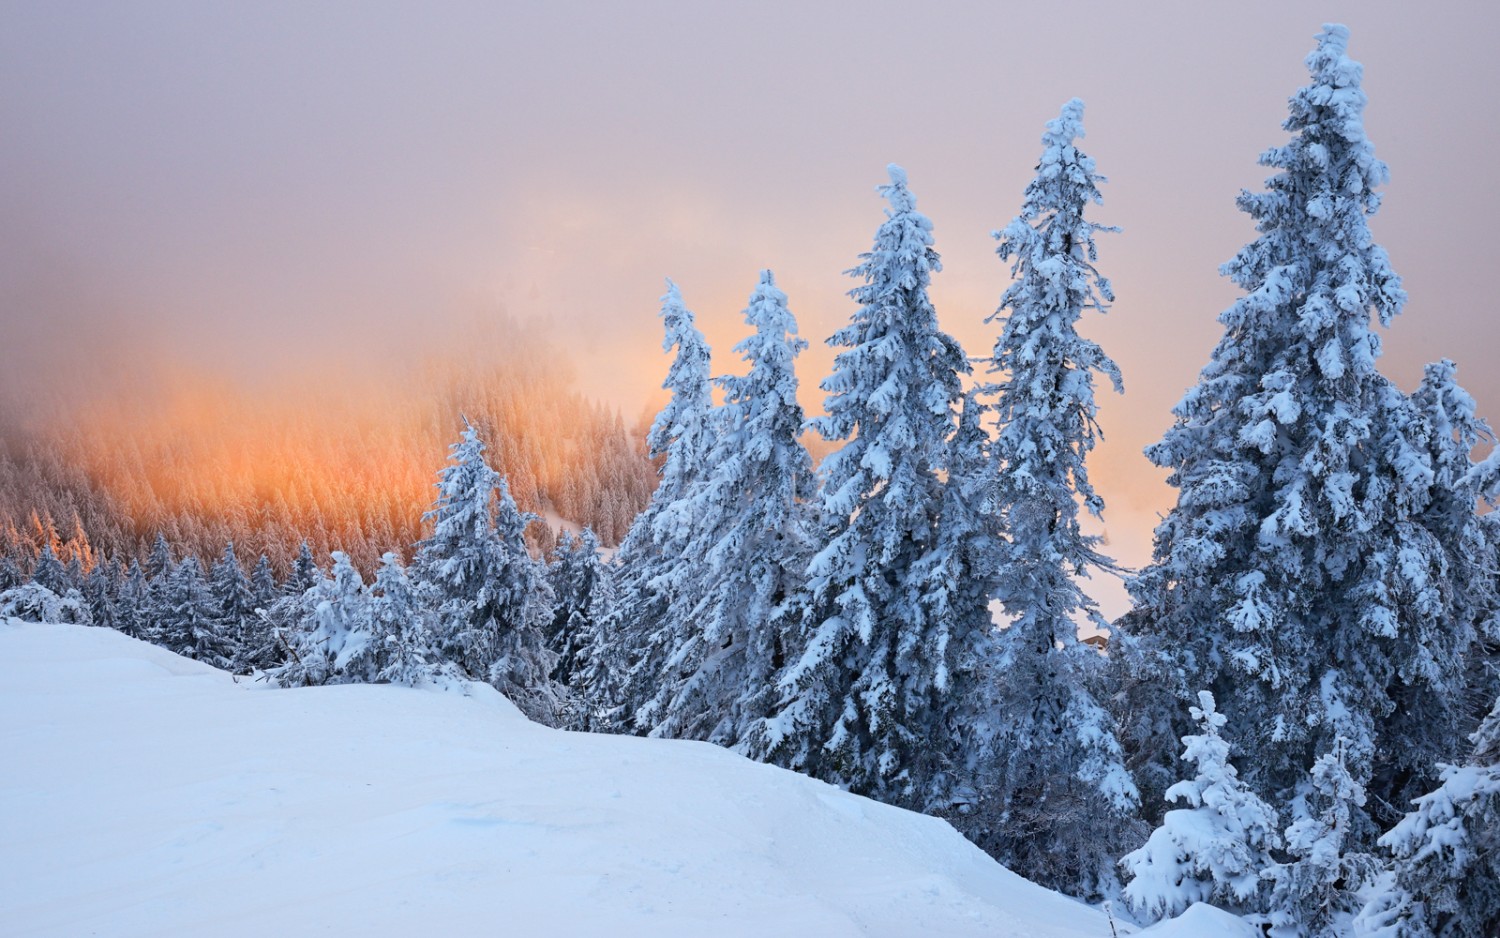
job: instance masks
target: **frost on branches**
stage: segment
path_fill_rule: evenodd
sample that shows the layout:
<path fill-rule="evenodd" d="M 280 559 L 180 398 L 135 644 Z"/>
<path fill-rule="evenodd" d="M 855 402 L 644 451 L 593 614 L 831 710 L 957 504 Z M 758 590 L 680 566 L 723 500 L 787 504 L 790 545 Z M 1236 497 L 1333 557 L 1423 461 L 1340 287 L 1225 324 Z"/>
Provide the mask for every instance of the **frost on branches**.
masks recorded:
<path fill-rule="evenodd" d="M 1104 507 L 1089 480 L 1085 461 L 1098 436 L 1093 380 L 1096 371 L 1121 390 L 1119 368 L 1095 343 L 1080 336 L 1075 326 L 1086 309 L 1102 312 L 1113 298 L 1108 281 L 1097 273 L 1094 233 L 1109 230 L 1084 218 L 1087 207 L 1101 201 L 1094 161 L 1078 149 L 1084 103 L 1073 98 L 1047 126 L 1036 177 L 1026 188 L 1021 214 L 998 237 L 1000 258 L 1011 262 L 1013 281 L 992 318 L 1002 324 L 987 370 L 1005 377 L 985 390 L 996 397 L 997 435 L 991 451 L 991 503 L 1010 539 L 993 557 L 992 581 L 1011 621 L 998 636 L 996 738 L 987 745 L 991 761 L 980 769 L 979 811 L 964 825 L 990 853 L 1041 883 L 1077 895 L 1100 896 L 1111 892 L 1116 858 L 1137 840 L 1132 830 L 1139 795 L 1123 761 L 1111 716 L 1098 704 L 1104 661 L 1094 649 L 1078 640 L 1079 623 L 1107 626 L 1094 603 L 1077 584 L 1094 569 L 1116 569 L 1079 526 L 1079 502 L 1097 517 Z"/>
<path fill-rule="evenodd" d="M 693 600 L 690 594 L 695 566 L 687 548 L 696 528 L 689 506 L 709 464 L 707 460 L 716 434 L 710 384 L 710 350 L 675 284 L 668 280 L 668 292 L 662 297 L 660 314 L 664 329 L 663 350 L 677 352 L 662 386 L 672 395 L 647 434 L 650 456 L 662 460 L 661 478 L 648 506 L 635 520 L 618 550 L 618 603 L 606 628 L 631 656 L 611 680 L 615 717 L 622 730 L 646 732 L 660 719 L 659 683 L 674 650 L 682 646 L 693 627 L 684 617 Z"/>
<path fill-rule="evenodd" d="M 1457 399 L 1437 375 L 1414 402 L 1375 370 L 1381 344 L 1370 318 L 1387 325 L 1406 302 L 1401 283 L 1368 228 L 1388 172 L 1363 132 L 1362 68 L 1346 56 L 1347 29 L 1327 25 L 1307 61 L 1313 80 L 1290 99 L 1289 143 L 1263 153 L 1261 162 L 1277 171 L 1261 194 L 1242 193 L 1238 206 L 1256 221 L 1260 235 L 1223 268 L 1246 293 L 1219 317 L 1226 330 L 1198 382 L 1176 407 L 1176 423 L 1148 454 L 1179 490 L 1177 505 L 1157 529 L 1153 564 L 1130 585 L 1136 601 L 1120 651 L 1130 676 L 1127 737 L 1146 763 L 1167 764 L 1151 714 L 1173 713 L 1171 698 L 1207 686 L 1230 717 L 1231 742 L 1249 756 L 1244 779 L 1259 795 L 1284 808 L 1307 790 L 1319 760 L 1341 746 L 1350 781 L 1368 792 L 1363 807 L 1350 798 L 1349 848 L 1368 849 L 1378 829 L 1373 809 L 1399 802 L 1411 776 L 1421 779 L 1435 757 L 1450 757 L 1455 737 L 1412 724 L 1402 713 L 1416 713 L 1431 728 L 1456 725 L 1476 617 L 1494 594 L 1492 585 L 1472 594 L 1444 588 L 1445 577 L 1469 563 L 1464 554 L 1475 547 L 1474 500 L 1449 499 L 1435 479 L 1468 464 L 1468 450 L 1434 424 L 1436 398 Z M 1376 774 L 1376 753 L 1407 761 L 1411 771 Z"/>
<path fill-rule="evenodd" d="M 1366 938 L 1486 938 L 1500 933 L 1500 703 L 1499 699 L 1472 738 L 1474 748 L 1464 764 L 1442 766 L 1439 787 L 1416 800 L 1415 809 L 1379 841 L 1394 857 L 1394 874 L 1384 881 L 1356 922 L 1356 934 Z"/>
<path fill-rule="evenodd" d="M 572 689 L 573 707 L 566 726 L 581 730 L 608 730 L 610 681 L 623 657 L 607 630 L 615 607 L 614 569 L 602 561 L 596 536 L 589 527 L 576 536 L 564 531 L 548 573 L 554 596 L 553 616 L 548 639 L 557 659 L 552 679 Z"/>
<path fill-rule="evenodd" d="M 739 745 L 767 716 L 775 699 L 775 673 L 784 657 L 787 637 L 793 625 L 811 540 L 805 507 L 815 490 L 810 458 L 800 439 L 804 421 L 793 364 L 806 342 L 800 339 L 785 297 L 768 269 L 763 272 L 743 314 L 753 333 L 734 348 L 750 366 L 747 375 L 716 378 L 724 394 L 703 479 L 683 503 L 694 528 L 683 564 L 691 580 L 679 593 L 686 599 L 650 712 L 657 717 L 651 735 L 701 739 L 728 746 Z"/>
<path fill-rule="evenodd" d="M 914 573 L 936 544 L 936 528 L 960 379 L 970 368 L 960 345 L 940 329 L 927 291 L 932 273 L 941 267 L 932 245 L 931 222 L 918 212 L 903 169 L 891 165 L 889 184 L 880 188 L 891 205 L 871 249 L 850 273 L 863 283 L 849 293 L 859 305 L 849 324 L 828 339 L 838 352 L 834 373 L 823 382 L 827 415 L 811 422 L 826 440 L 843 442 L 821 465 L 820 549 L 809 565 L 810 596 L 802 628 L 779 682 L 780 707 L 757 735 L 763 757 L 872 796 L 902 803 L 927 800 L 927 781 L 912 769 L 929 747 L 943 740 L 954 704 L 946 683 L 959 647 L 941 641 L 926 583 L 914 583 Z"/>
<path fill-rule="evenodd" d="M 1196 902 L 1207 902 L 1235 912 L 1256 906 L 1255 898 L 1265 892 L 1264 873 L 1272 864 L 1270 850 L 1279 845 L 1277 813 L 1242 783 L 1229 759 L 1230 745 L 1221 734 L 1227 718 L 1216 710 L 1213 694 L 1203 690 L 1189 713 L 1202 732 L 1184 737 L 1182 759 L 1196 766 L 1195 776 L 1169 787 L 1165 800 L 1187 805 L 1168 811 L 1145 845 L 1124 857 L 1121 864 L 1132 879 L 1124 888 L 1125 897 L 1135 911 L 1150 921 L 1177 915 Z"/>
<path fill-rule="evenodd" d="M 436 629 L 440 649 L 471 678 L 487 681 L 511 699 L 529 718 L 555 726 L 564 705 L 560 690 L 550 680 L 555 655 L 546 648 L 543 631 L 551 612 L 551 594 L 542 565 L 528 554 L 523 534 L 534 516 L 519 512 L 505 481 L 487 464 L 477 429 L 466 425 L 462 439 L 451 448 L 450 463 L 440 474 L 438 501 L 426 517 L 433 525 L 431 536 L 418 547 L 417 564 L 424 582 L 434 591 L 438 605 Z"/>

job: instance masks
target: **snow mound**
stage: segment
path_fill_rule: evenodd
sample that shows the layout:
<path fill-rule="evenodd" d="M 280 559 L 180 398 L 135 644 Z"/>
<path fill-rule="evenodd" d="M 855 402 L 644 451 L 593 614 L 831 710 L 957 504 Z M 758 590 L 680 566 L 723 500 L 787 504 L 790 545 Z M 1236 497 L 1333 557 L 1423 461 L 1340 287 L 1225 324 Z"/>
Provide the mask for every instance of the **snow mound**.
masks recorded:
<path fill-rule="evenodd" d="M 448 692 L 389 686 L 345 686 L 279 690 L 241 680 L 103 628 L 0 623 L 0 752 L 0 918 L 11 935 L 489 934 L 538 935 L 964 935 L 1098 938 L 1110 932 L 1103 914 L 1027 882 L 990 860 L 941 821 L 882 805 L 705 744 L 568 733 L 530 724 L 501 696 L 484 687 Z"/>
<path fill-rule="evenodd" d="M 1140 938 L 1260 938 L 1260 931 L 1240 918 L 1215 907 L 1202 903 L 1195 903 L 1182 912 L 1179 916 L 1159 923 L 1139 933 Z"/>

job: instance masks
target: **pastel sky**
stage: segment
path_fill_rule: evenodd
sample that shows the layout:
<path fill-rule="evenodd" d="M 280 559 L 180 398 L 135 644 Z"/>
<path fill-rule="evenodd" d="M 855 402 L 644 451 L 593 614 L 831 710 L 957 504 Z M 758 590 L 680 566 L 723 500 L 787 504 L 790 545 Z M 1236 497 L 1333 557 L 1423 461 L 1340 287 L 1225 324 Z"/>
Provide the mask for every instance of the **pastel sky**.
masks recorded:
<path fill-rule="evenodd" d="M 802 361 L 809 405 L 832 358 L 821 341 L 850 315 L 845 276 L 883 217 L 875 189 L 889 161 L 904 165 L 945 261 L 933 291 L 942 323 L 975 354 L 987 352 L 996 331 L 983 323 L 1008 281 L 989 234 L 1016 213 L 1046 123 L 1072 95 L 1087 102 L 1085 147 L 1109 180 L 1096 219 L 1125 229 L 1102 239 L 1100 267 L 1116 284 L 1118 303 L 1085 327 L 1121 364 L 1128 393 L 1103 405 L 1106 442 L 1094 461 L 1113 547 L 1128 563 L 1145 559 L 1151 524 L 1172 496 L 1139 452 L 1170 423 L 1170 408 L 1204 363 L 1234 289 L 1216 270 L 1254 231 L 1232 198 L 1265 178 L 1255 155 L 1286 138 L 1279 126 L 1321 22 L 1347 22 L 1371 99 L 1366 127 L 1394 176 L 1374 228 L 1412 294 L 1407 311 L 1386 335 L 1386 373 L 1410 388 L 1426 360 L 1451 356 L 1486 414 L 1500 421 L 1500 373 L 1490 364 L 1500 333 L 1488 296 L 1500 195 L 1492 158 L 1500 147 L 1500 58 L 1493 53 L 1497 9 L 1491 3 L 809 3 L 630 2 L 626 3 L 0 2 L 0 392 L 64 384 L 102 388 L 131 369 L 192 367 L 227 385 L 264 389 L 316 380 L 323 393 L 358 395 L 502 311 L 549 326 L 587 391 L 637 414 L 666 370 L 655 316 L 664 276 L 677 280 L 728 371 L 744 302 L 761 267 L 773 268 L 813 346 Z"/>

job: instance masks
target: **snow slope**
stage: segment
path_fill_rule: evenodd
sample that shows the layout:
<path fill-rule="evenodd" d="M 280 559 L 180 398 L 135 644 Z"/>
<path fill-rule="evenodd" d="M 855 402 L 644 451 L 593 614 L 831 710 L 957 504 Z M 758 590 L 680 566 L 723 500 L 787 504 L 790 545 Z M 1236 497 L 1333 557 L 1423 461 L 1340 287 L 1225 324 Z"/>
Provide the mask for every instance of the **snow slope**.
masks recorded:
<path fill-rule="evenodd" d="M 347 686 L 282 690 L 256 685 L 104 629 L 13 623 L 0 625 L 0 918 L 7 935 L 175 935 L 356 934 L 932 936 L 1107 938 L 1112 932 L 1104 915 L 1010 874 L 938 820 L 882 805 L 706 744 L 558 732 L 529 723 L 503 698 L 484 686 L 464 694 L 388 686 Z"/>

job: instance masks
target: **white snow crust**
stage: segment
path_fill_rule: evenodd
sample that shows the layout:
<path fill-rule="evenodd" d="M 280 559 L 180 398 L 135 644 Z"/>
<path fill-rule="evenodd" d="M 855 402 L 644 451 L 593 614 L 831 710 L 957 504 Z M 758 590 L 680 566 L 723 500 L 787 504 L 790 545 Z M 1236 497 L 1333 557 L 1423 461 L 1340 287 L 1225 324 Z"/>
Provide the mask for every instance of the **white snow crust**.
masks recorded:
<path fill-rule="evenodd" d="M 485 685 L 447 691 L 383 685 L 349 685 L 282 690 L 246 681 L 106 629 L 10 622 L 0 630 L 0 919 L 11 936 L 345 934 L 975 936 L 990 938 L 1097 938 L 1110 933 L 1104 914 L 1028 882 L 995 863 L 941 821 L 879 804 L 707 744 L 561 732 L 530 723 L 503 697 Z"/>

